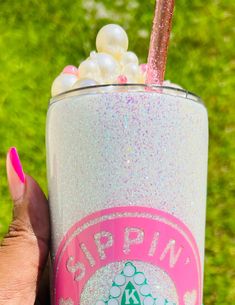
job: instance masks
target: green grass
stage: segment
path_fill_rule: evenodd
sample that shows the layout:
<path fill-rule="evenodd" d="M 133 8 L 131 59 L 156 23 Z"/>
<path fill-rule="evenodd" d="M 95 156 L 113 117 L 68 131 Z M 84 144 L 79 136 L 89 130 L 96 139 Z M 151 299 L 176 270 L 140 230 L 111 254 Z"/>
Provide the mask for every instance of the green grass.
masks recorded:
<path fill-rule="evenodd" d="M 34 0 L 3 0 L 0 4 L 0 82 L 1 86 L 0 99 L 0 178 L 0 238 L 4 235 L 11 219 L 11 203 L 8 192 L 5 171 L 5 155 L 9 146 L 15 145 L 19 151 L 25 171 L 35 177 L 46 192 L 45 142 L 44 140 L 47 105 L 50 95 L 50 86 L 53 79 L 66 64 L 77 64 L 88 55 L 90 50 L 95 48 L 94 42 L 97 31 L 103 24 L 116 22 L 124 26 L 130 38 L 130 49 L 135 50 L 142 62 L 146 61 L 154 2 L 147 0 L 92 1 L 88 0 L 79 1 L 59 0 L 44 1 Z M 235 214 L 234 210 L 235 194 L 235 110 L 233 94 L 235 90 L 235 66 L 234 47 L 235 25 L 234 21 L 235 11 L 235 0 L 177 0 L 170 46 L 166 77 L 201 96 L 208 108 L 210 124 L 210 143 L 208 189 L 205 273 L 205 290 L 204 304 L 209 305 L 233 304 L 235 297 Z"/>

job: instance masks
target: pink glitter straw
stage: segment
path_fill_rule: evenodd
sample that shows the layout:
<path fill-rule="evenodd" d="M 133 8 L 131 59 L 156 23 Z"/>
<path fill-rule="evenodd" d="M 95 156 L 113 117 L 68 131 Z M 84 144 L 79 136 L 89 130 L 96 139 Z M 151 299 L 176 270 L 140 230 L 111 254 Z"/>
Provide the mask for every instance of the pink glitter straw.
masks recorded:
<path fill-rule="evenodd" d="M 157 0 L 151 35 L 150 45 L 148 57 L 148 62 L 146 80 L 146 84 L 153 84 L 162 85 L 164 78 L 166 66 L 167 54 L 168 47 L 171 28 L 173 12 L 174 8 L 174 0 Z"/>

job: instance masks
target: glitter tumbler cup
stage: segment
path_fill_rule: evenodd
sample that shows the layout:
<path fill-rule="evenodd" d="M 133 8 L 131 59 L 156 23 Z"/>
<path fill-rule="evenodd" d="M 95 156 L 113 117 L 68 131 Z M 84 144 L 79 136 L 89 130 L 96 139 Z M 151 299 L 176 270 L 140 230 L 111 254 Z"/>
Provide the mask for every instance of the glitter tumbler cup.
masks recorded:
<path fill-rule="evenodd" d="M 140 85 L 107 85 L 79 89 L 62 94 L 52 99 L 49 107 L 47 121 L 47 160 L 52 233 L 52 263 L 53 267 L 52 300 L 54 305 L 200 305 L 202 301 L 206 192 L 208 141 L 208 123 L 206 110 L 198 97 L 183 90 L 163 87 Z"/>

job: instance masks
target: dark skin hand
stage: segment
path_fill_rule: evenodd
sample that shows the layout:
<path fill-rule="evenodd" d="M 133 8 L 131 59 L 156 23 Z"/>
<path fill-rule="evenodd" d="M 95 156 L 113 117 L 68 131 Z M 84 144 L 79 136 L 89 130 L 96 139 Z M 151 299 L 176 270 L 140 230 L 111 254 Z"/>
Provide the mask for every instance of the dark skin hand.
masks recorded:
<path fill-rule="evenodd" d="M 17 152 L 14 148 L 8 151 L 7 160 L 7 172 L 9 187 L 13 203 L 13 220 L 9 228 L 8 233 L 3 240 L 0 247 L 0 305 L 17 305 L 50 304 L 49 298 L 48 279 L 48 272 L 45 272 L 45 267 L 48 259 L 50 238 L 50 231 L 49 216 L 48 201 L 40 187 L 34 179 L 28 175 L 24 174 L 18 156 Z"/>

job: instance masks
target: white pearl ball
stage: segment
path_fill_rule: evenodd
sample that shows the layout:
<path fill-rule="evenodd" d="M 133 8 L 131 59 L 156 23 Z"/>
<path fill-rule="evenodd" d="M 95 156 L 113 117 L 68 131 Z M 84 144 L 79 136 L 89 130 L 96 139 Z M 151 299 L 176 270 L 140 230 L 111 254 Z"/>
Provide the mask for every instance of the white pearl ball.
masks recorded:
<path fill-rule="evenodd" d="M 94 59 L 96 56 L 97 52 L 93 50 L 93 51 L 90 52 L 90 56 L 89 57 L 90 59 Z"/>
<path fill-rule="evenodd" d="M 122 27 L 118 25 L 114 24 L 109 24 L 101 28 L 97 35 L 96 40 L 96 47 L 98 51 L 99 52 L 103 52 L 108 53 L 115 57 L 115 58 L 119 59 L 122 54 L 127 51 L 128 47 L 128 37 L 126 33 Z"/>
<path fill-rule="evenodd" d="M 99 67 L 97 63 L 94 59 L 90 59 L 88 58 L 80 64 L 78 71 L 79 71 L 79 78 L 87 78 L 96 79 L 100 77 L 100 71 Z"/>
<path fill-rule="evenodd" d="M 71 89 L 77 89 L 79 88 L 93 86 L 98 85 L 98 83 L 93 79 L 79 79 L 72 87 Z"/>
<path fill-rule="evenodd" d="M 103 53 L 97 53 L 95 59 L 98 65 L 101 75 L 101 77 L 104 83 L 110 83 L 115 82 L 115 81 L 120 73 L 120 67 L 118 63 L 111 55 Z"/>
<path fill-rule="evenodd" d="M 135 63 L 133 64 L 139 65 L 139 61 L 137 55 L 133 52 L 129 51 L 124 53 L 123 54 L 121 58 L 120 63 L 123 67 L 124 66 L 130 63 Z"/>
<path fill-rule="evenodd" d="M 137 80 L 139 82 L 137 83 L 144 84 L 146 81 L 146 75 L 142 73 L 141 72 Z"/>
<path fill-rule="evenodd" d="M 128 83 L 133 82 L 138 82 L 140 77 L 141 76 L 139 67 L 138 65 L 133 63 L 130 63 L 125 66 L 124 66 L 122 70 L 122 74 L 127 76 L 128 82 Z"/>
<path fill-rule="evenodd" d="M 72 74 L 65 74 L 63 73 L 56 77 L 52 85 L 51 92 L 52 97 L 64 92 L 70 90 L 74 84 L 77 80 L 77 76 Z"/>

